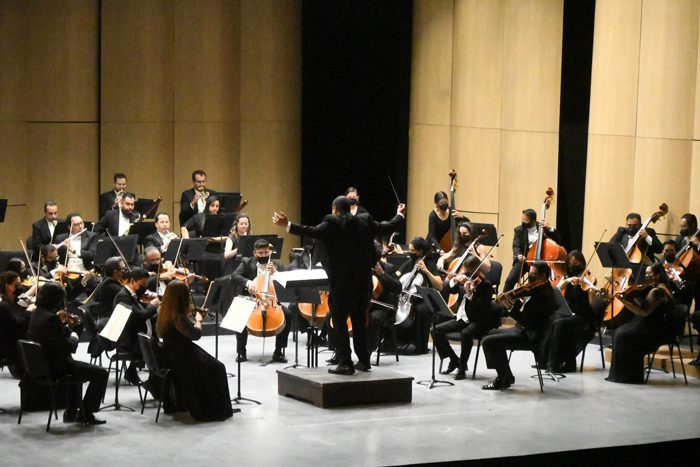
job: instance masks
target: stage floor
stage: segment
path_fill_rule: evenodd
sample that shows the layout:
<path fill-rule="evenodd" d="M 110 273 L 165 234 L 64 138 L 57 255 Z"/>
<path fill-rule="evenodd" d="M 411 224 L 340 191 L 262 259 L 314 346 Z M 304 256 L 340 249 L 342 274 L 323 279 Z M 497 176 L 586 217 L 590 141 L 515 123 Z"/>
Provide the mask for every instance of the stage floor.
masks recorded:
<path fill-rule="evenodd" d="M 505 392 L 484 391 L 479 388 L 495 375 L 480 357 L 476 380 L 455 381 L 455 386 L 430 389 L 413 384 L 413 403 L 324 410 L 277 394 L 277 371 L 282 364 L 259 365 L 263 339 L 250 337 L 248 345 L 249 362 L 242 364 L 242 396 L 259 400 L 263 405 L 241 405 L 242 412 L 222 423 L 197 423 L 185 416 L 172 417 L 164 414 L 155 425 L 155 407 L 149 403 L 144 415 L 122 411 L 100 413 L 108 424 L 92 428 L 82 428 L 56 421 L 48 434 L 44 431 L 47 411 L 26 414 L 18 427 L 19 389 L 7 370 L 0 372 L 0 408 L 10 411 L 0 414 L 3 465 L 83 464 L 96 465 L 308 465 L 314 463 L 326 465 L 385 465 L 490 458 L 696 438 L 700 437 L 700 380 L 691 377 L 686 387 L 680 374 L 676 380 L 669 374 L 653 371 L 649 385 L 635 386 L 606 383 L 595 346 L 588 348 L 585 372 L 573 374 L 558 382 L 545 380 L 545 393 L 540 393 L 537 380 L 532 378 L 532 355 L 527 352 L 514 352 L 512 364 L 517 383 Z M 401 356 L 398 365 L 392 356 L 382 357 L 381 364 L 372 371 L 392 370 L 415 377 L 416 381 L 430 378 L 430 355 L 420 356 Z M 220 338 L 219 356 L 230 372 L 237 373 L 232 335 Z M 136 387 L 120 388 L 120 400 L 124 405 L 139 406 Z M 199 345 L 214 353 L 214 337 L 204 337 Z M 109 404 L 114 396 L 114 380 L 111 376 L 106 400 Z M 266 339 L 266 353 L 269 358 L 275 339 Z M 230 378 L 231 397 L 235 397 L 237 378 Z M 85 344 L 80 344 L 79 358 L 85 358 Z M 306 354 L 300 345 L 300 362 L 305 363 Z M 323 351 L 319 361 L 324 362 L 331 354 Z M 294 347 L 289 348 L 288 357 L 294 360 Z M 442 375 L 438 379 L 453 379 Z"/>

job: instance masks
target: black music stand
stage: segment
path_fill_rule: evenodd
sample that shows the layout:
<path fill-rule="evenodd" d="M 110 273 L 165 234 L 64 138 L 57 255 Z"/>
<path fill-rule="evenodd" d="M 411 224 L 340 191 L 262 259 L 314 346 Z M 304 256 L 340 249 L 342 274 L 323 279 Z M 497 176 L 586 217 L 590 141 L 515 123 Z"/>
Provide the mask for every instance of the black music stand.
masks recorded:
<path fill-rule="evenodd" d="M 150 235 L 156 231 L 155 222 L 137 222 L 131 225 L 130 234 L 137 235 L 138 237 L 138 244 L 143 245 L 146 237 Z"/>
<path fill-rule="evenodd" d="M 420 296 L 431 310 L 433 314 L 432 327 L 432 332 L 434 337 L 435 333 L 438 312 L 439 313 L 449 316 L 453 316 L 447 304 L 437 290 L 427 287 L 417 286 L 417 290 Z M 444 385 L 454 386 L 454 383 L 449 381 L 437 380 L 435 376 L 435 371 L 436 361 L 435 363 L 436 347 L 433 341 L 432 350 L 432 372 L 430 380 L 420 380 L 416 384 L 425 385 L 430 389 L 441 384 Z"/>
<path fill-rule="evenodd" d="M 157 213 L 154 207 L 156 204 L 160 204 L 161 199 L 154 198 L 156 199 L 145 198 L 135 200 L 134 212 L 138 213 L 142 216 L 146 213 L 144 219 L 154 219 Z"/>
<path fill-rule="evenodd" d="M 8 205 L 8 200 L 6 199 L 0 199 L 0 223 L 3 223 L 5 219 L 7 209 Z"/>
<path fill-rule="evenodd" d="M 300 278 L 288 280 L 286 286 L 282 286 L 278 281 L 273 279 L 273 283 L 277 297 L 278 302 L 309 303 L 313 306 L 321 302 L 319 292 L 321 290 L 327 290 L 329 283 L 328 279 L 304 278 L 304 272 L 309 270 L 296 270 L 291 272 L 299 274 Z M 318 367 L 318 340 L 314 321 L 315 315 L 312 311 L 312 319 L 307 328 L 307 367 Z M 298 359 L 298 337 L 295 341 L 295 363 L 285 368 L 295 368 L 299 366 Z"/>
<path fill-rule="evenodd" d="M 612 242 L 595 242 L 596 252 L 603 267 L 611 269 L 611 285 L 615 274 L 615 269 L 632 269 L 637 265 L 641 271 L 642 263 L 638 265 L 630 262 L 621 244 Z M 610 297 L 612 310 L 611 315 L 611 331 L 614 340 L 614 297 Z"/>
<path fill-rule="evenodd" d="M 236 216 L 232 214 L 218 214 L 216 215 L 209 215 L 205 216 L 205 221 L 202 230 L 202 237 L 216 237 L 228 235 Z"/>
<path fill-rule="evenodd" d="M 237 396 L 231 400 L 232 403 L 239 404 L 243 404 L 243 401 L 250 402 L 258 405 L 262 405 L 261 402 L 253 399 L 242 397 L 241 392 L 242 372 L 241 365 L 242 361 L 241 354 L 237 352 L 237 372 L 238 376 L 237 383 Z M 216 320 L 216 354 L 218 359 L 218 331 L 219 325 L 218 316 L 219 310 L 217 307 Z M 239 409 L 234 409 L 234 412 L 241 410 Z M 235 376 L 227 373 L 227 376 Z"/>
<path fill-rule="evenodd" d="M 486 246 L 493 246 L 497 244 L 498 240 L 498 236 L 497 231 L 494 224 L 482 223 L 469 223 L 471 227 L 471 233 L 472 237 L 479 235 L 482 230 L 486 230 L 486 237 L 481 240 L 480 239 L 480 243 Z"/>
<path fill-rule="evenodd" d="M 272 234 L 265 235 L 246 235 L 238 237 L 238 255 L 245 257 L 250 257 L 253 255 L 254 243 L 259 239 L 266 239 L 272 246 L 273 250 L 272 255 L 272 259 L 280 259 L 283 245 L 283 238 Z"/>
<path fill-rule="evenodd" d="M 236 214 L 240 205 L 242 198 L 242 193 L 238 192 L 220 192 L 216 194 L 216 195 L 220 202 L 220 207 L 219 212 L 223 214 Z"/>
<path fill-rule="evenodd" d="M 113 237 L 115 243 L 124 254 L 126 259 L 129 264 L 133 263 L 136 257 L 137 249 L 138 235 L 126 235 L 128 236 Z M 114 256 L 119 256 L 119 253 L 112 242 L 108 239 L 102 239 L 97 243 L 94 261 L 92 262 L 97 266 L 102 266 L 107 259 Z"/>
<path fill-rule="evenodd" d="M 58 221 L 55 227 L 54 232 L 53 238 L 55 239 L 58 235 L 67 234 L 71 233 L 70 232 L 69 226 L 66 221 Z"/>

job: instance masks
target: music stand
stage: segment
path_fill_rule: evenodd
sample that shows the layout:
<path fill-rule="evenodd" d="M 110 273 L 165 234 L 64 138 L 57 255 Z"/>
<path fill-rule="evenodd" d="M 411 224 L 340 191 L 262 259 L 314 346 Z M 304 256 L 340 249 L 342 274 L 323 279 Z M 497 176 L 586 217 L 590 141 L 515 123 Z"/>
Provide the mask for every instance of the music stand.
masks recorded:
<path fill-rule="evenodd" d="M 138 244 L 143 245 L 146 237 L 150 235 L 156 231 L 155 222 L 137 222 L 131 225 L 130 234 L 137 235 L 138 237 Z"/>
<path fill-rule="evenodd" d="M 256 300 L 249 297 L 243 297 L 239 296 L 234 298 L 220 327 L 227 328 L 239 333 L 242 332 L 245 325 L 245 321 L 240 321 L 236 322 L 234 318 L 243 318 L 247 321 L 253 308 L 247 308 L 250 306 L 254 307 Z M 242 359 L 240 353 L 238 353 L 237 362 L 238 379 L 237 384 L 237 396 L 230 401 L 239 405 L 245 401 L 254 403 L 261 406 L 261 402 L 248 398 L 242 397 L 241 392 L 242 374 L 241 363 Z M 233 316 L 234 320 L 227 324 L 227 320 Z M 237 302 L 239 303 L 239 308 L 234 308 Z M 218 314 L 217 321 L 218 323 Z M 217 337 L 218 339 L 218 330 Z"/>
<path fill-rule="evenodd" d="M 320 269 L 302 269 L 286 272 L 279 272 L 272 278 L 278 302 L 311 303 L 312 307 L 321 302 L 319 292 L 328 288 L 329 281 L 324 270 Z M 312 310 L 312 319 L 307 328 L 307 367 L 318 367 L 318 340 L 316 335 L 315 318 L 315 306 Z M 298 337 L 295 341 L 295 363 L 286 368 L 297 368 L 298 364 Z"/>
<path fill-rule="evenodd" d="M 250 257 L 253 255 L 254 243 L 259 239 L 266 239 L 273 247 L 272 259 L 280 259 L 283 245 L 283 238 L 276 235 L 268 234 L 266 235 L 245 235 L 238 238 L 238 254 L 244 257 Z"/>
<path fill-rule="evenodd" d="M 238 192 L 221 192 L 216 195 L 220 202 L 220 207 L 219 212 L 222 214 L 236 214 L 240 205 L 242 198 L 242 193 Z"/>
<path fill-rule="evenodd" d="M 55 227 L 53 237 L 52 239 L 54 239 L 59 235 L 65 234 L 69 234 L 69 226 L 67 222 L 65 221 L 58 221 Z"/>
<path fill-rule="evenodd" d="M 204 224 L 202 230 L 202 237 L 217 237 L 227 235 L 230 230 L 234 220 L 235 216 L 231 214 L 219 214 L 217 215 L 206 215 Z"/>
<path fill-rule="evenodd" d="M 453 316 L 447 304 L 437 290 L 426 287 L 417 286 L 417 291 L 422 298 L 425 304 L 429 307 L 433 314 L 432 329 L 433 337 L 435 333 L 437 319 L 437 314 L 441 313 L 447 316 Z M 430 379 L 418 381 L 417 384 L 424 385 L 429 389 L 441 384 L 445 385 L 454 386 L 454 383 L 449 381 L 437 380 L 435 376 L 435 363 L 436 347 L 433 341 L 432 352 L 432 373 Z"/>
<path fill-rule="evenodd" d="M 603 267 L 611 269 L 611 285 L 614 278 L 616 269 L 633 269 L 637 264 L 630 262 L 621 244 L 610 242 L 595 242 L 596 252 Z M 615 317 L 614 309 L 615 307 L 615 301 L 614 296 L 611 299 L 611 311 L 610 328 L 614 339 Z M 640 262 L 639 268 L 641 269 L 642 265 Z"/>
<path fill-rule="evenodd" d="M 124 253 L 126 261 L 130 264 L 133 262 L 136 256 L 136 250 L 138 239 L 138 235 L 126 235 L 128 236 L 114 237 L 114 242 L 118 245 L 120 250 Z M 97 243 L 94 261 L 92 262 L 96 265 L 101 267 L 108 258 L 115 256 L 119 256 L 119 253 L 112 242 L 107 239 L 102 239 Z"/>
<path fill-rule="evenodd" d="M 493 246 L 497 244 L 498 240 L 498 236 L 497 231 L 494 224 L 482 223 L 469 223 L 472 237 L 478 235 L 482 230 L 486 230 L 487 234 L 486 237 L 481 240 L 480 239 L 480 243 L 486 246 Z"/>
<path fill-rule="evenodd" d="M 157 212 L 154 208 L 155 205 L 160 204 L 161 199 L 155 199 L 143 198 L 135 200 L 134 212 L 138 213 L 142 216 L 146 213 L 145 219 L 154 219 Z"/>

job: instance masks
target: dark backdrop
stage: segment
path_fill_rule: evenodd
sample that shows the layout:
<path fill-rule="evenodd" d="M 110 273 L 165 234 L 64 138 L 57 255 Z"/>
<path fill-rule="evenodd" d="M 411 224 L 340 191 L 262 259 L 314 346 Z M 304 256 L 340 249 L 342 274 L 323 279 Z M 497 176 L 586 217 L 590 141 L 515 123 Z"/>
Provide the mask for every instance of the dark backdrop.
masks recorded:
<path fill-rule="evenodd" d="M 350 186 L 357 186 L 361 202 L 377 220 L 389 219 L 395 211 L 396 199 L 387 180 L 390 174 L 403 203 L 406 197 L 412 20 L 412 1 L 393 1 L 357 0 L 353 1 L 303 0 L 302 8 L 302 223 L 316 224 L 329 212 L 332 199 Z"/>

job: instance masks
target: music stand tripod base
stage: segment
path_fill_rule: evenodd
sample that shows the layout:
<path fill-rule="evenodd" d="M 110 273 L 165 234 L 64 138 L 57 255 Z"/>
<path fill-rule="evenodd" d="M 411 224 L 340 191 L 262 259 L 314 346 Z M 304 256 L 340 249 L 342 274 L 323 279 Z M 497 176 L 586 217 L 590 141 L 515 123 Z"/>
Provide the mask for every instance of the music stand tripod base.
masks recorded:
<path fill-rule="evenodd" d="M 240 353 L 237 359 L 237 369 L 239 377 L 237 383 L 237 396 L 230 402 L 237 404 L 243 404 L 247 402 L 259 405 L 262 405 L 262 403 L 256 400 L 251 399 L 247 398 L 241 396 L 241 378 L 242 380 L 241 364 Z M 233 410 L 235 414 L 236 412 L 236 409 Z M 240 409 L 237 410 L 240 411 Z"/>

